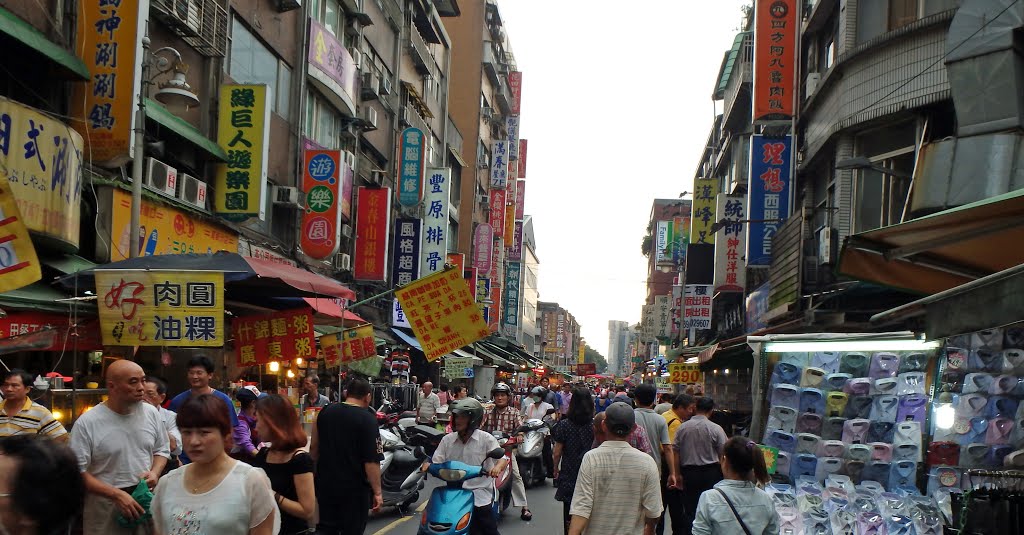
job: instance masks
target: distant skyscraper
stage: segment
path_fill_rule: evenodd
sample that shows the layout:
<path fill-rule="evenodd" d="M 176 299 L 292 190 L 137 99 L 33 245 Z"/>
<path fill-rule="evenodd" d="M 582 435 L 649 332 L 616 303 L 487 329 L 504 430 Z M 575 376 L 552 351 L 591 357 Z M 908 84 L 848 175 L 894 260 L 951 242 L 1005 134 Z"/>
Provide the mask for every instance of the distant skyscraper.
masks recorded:
<path fill-rule="evenodd" d="M 629 333 L 629 323 L 625 321 L 609 320 L 609 340 L 607 360 L 609 365 L 609 373 L 616 375 L 622 375 L 627 371 L 628 361 L 627 353 Z"/>

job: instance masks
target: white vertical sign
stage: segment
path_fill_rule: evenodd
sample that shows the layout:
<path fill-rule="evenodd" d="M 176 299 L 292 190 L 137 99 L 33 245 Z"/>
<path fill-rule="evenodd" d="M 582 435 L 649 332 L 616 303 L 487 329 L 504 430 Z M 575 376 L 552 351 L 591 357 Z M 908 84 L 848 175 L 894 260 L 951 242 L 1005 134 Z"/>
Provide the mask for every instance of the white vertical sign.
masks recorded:
<path fill-rule="evenodd" d="M 490 176 L 490 188 L 503 189 L 507 187 L 508 164 L 509 160 L 508 149 L 508 142 L 504 140 L 492 141 L 492 146 Z"/>
<path fill-rule="evenodd" d="M 426 175 L 421 250 L 421 259 L 419 276 L 423 277 L 444 270 L 447 254 L 447 237 L 449 229 L 450 192 L 451 168 L 428 168 Z"/>
<path fill-rule="evenodd" d="M 506 117 L 506 136 L 508 143 L 508 160 L 518 160 L 519 140 L 519 133 L 520 117 L 516 115 Z"/>
<path fill-rule="evenodd" d="M 743 292 L 745 288 L 746 258 L 746 233 L 744 229 L 744 222 L 746 218 L 746 198 L 742 196 L 733 196 L 720 193 L 717 197 L 717 206 L 716 213 L 722 226 L 716 232 L 715 247 L 714 292 Z"/>

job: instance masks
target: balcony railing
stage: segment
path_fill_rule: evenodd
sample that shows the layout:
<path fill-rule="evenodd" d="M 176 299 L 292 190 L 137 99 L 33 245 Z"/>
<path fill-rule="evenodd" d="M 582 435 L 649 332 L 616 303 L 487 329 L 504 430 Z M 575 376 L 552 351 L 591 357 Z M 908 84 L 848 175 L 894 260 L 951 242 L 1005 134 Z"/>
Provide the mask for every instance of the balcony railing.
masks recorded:
<path fill-rule="evenodd" d="M 483 57 L 482 61 L 484 65 L 484 71 L 493 84 L 497 84 L 499 80 L 499 76 L 501 72 L 501 63 L 490 41 L 483 41 Z"/>
<path fill-rule="evenodd" d="M 411 26 L 409 50 L 411 57 L 418 71 L 422 76 L 430 73 L 433 62 L 433 58 L 423 38 L 415 28 Z"/>
<path fill-rule="evenodd" d="M 153 0 L 151 4 L 151 13 L 160 21 L 199 53 L 208 57 L 225 57 L 227 45 L 227 12 L 214 0 Z"/>
<path fill-rule="evenodd" d="M 750 106 L 736 106 L 737 99 L 742 95 L 749 100 L 752 81 L 753 51 L 752 38 L 749 34 L 744 40 L 735 62 L 724 93 L 724 119 L 723 124 L 729 124 L 731 115 L 734 109 L 744 110 Z"/>
<path fill-rule="evenodd" d="M 494 97 L 496 102 L 501 109 L 503 114 L 509 114 L 511 111 L 511 101 L 510 92 L 506 81 L 503 76 L 499 76 L 498 83 L 495 87 Z"/>

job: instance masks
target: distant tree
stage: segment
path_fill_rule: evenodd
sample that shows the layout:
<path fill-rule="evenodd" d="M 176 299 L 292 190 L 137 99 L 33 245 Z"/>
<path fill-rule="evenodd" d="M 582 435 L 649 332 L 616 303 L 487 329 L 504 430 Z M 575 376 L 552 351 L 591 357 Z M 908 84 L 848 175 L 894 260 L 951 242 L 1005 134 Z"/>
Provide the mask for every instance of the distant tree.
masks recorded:
<path fill-rule="evenodd" d="M 604 356 L 586 344 L 584 351 L 584 363 L 596 363 L 597 373 L 603 373 L 607 370 L 608 366 L 606 359 Z"/>
<path fill-rule="evenodd" d="M 648 225 L 646 230 L 646 234 L 642 241 L 641 249 L 644 256 L 649 258 L 652 251 L 654 241 L 653 238 L 654 222 L 655 221 L 651 220 Z"/>

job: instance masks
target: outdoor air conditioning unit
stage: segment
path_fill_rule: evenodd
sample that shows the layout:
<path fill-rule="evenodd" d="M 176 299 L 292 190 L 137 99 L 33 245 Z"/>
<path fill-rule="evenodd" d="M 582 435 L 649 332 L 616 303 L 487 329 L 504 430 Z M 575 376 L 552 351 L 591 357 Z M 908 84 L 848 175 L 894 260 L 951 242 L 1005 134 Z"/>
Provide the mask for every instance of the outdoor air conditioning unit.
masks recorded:
<path fill-rule="evenodd" d="M 809 98 L 814 95 L 820 85 L 821 77 L 820 73 L 812 72 L 807 74 L 805 85 L 805 98 Z"/>
<path fill-rule="evenodd" d="M 206 209 L 207 191 L 207 184 L 190 175 L 184 174 L 180 177 L 178 191 L 178 198 L 185 202 L 204 210 Z"/>
<path fill-rule="evenodd" d="M 386 76 L 382 75 L 380 78 L 380 95 L 390 95 L 392 92 L 392 83 L 390 79 Z"/>
<path fill-rule="evenodd" d="M 335 257 L 335 268 L 339 270 L 347 271 L 351 270 L 351 256 L 346 253 L 338 253 Z"/>
<path fill-rule="evenodd" d="M 834 252 L 837 239 L 837 234 L 834 228 L 825 226 L 818 231 L 818 244 L 819 248 L 818 255 L 819 265 L 831 264 L 833 261 L 832 257 Z"/>
<path fill-rule="evenodd" d="M 493 108 L 487 106 L 481 107 L 481 115 L 484 120 L 491 120 L 493 116 Z"/>
<path fill-rule="evenodd" d="M 482 194 L 478 193 L 475 195 L 475 199 L 478 204 L 488 204 L 489 202 L 489 198 L 488 194 Z"/>
<path fill-rule="evenodd" d="M 363 116 L 365 128 L 368 130 L 376 130 L 378 125 L 378 113 L 376 109 L 368 106 L 363 108 Z"/>
<path fill-rule="evenodd" d="M 347 164 L 350 168 L 354 169 L 356 166 L 356 159 L 355 154 L 349 151 L 341 150 L 342 156 L 342 163 Z"/>
<path fill-rule="evenodd" d="M 146 167 L 145 178 L 143 183 L 160 193 L 172 197 L 176 196 L 178 178 L 176 169 L 152 157 L 146 159 Z"/>
<path fill-rule="evenodd" d="M 362 72 L 361 84 L 362 92 L 367 95 L 371 95 L 374 97 L 378 96 L 379 92 L 379 79 L 374 72 L 370 71 Z"/>
<path fill-rule="evenodd" d="M 341 235 L 346 238 L 351 239 L 353 234 L 353 227 L 348 224 L 342 224 L 341 229 Z"/>
<path fill-rule="evenodd" d="M 197 34 L 201 33 L 202 22 L 200 0 L 173 0 L 174 4 L 174 13 L 185 26 Z"/>
<path fill-rule="evenodd" d="M 354 65 L 357 71 L 359 70 L 362 64 L 362 52 L 358 48 L 354 47 L 349 47 L 348 51 L 353 60 Z"/>
<path fill-rule="evenodd" d="M 386 172 L 382 170 L 372 170 L 371 173 L 371 178 L 370 176 L 372 182 L 379 185 L 384 183 L 386 176 Z"/>
<path fill-rule="evenodd" d="M 274 205 L 281 205 L 296 208 L 300 207 L 300 197 L 301 195 L 299 189 L 295 187 L 279 186 L 272 186 L 272 197 Z"/>

